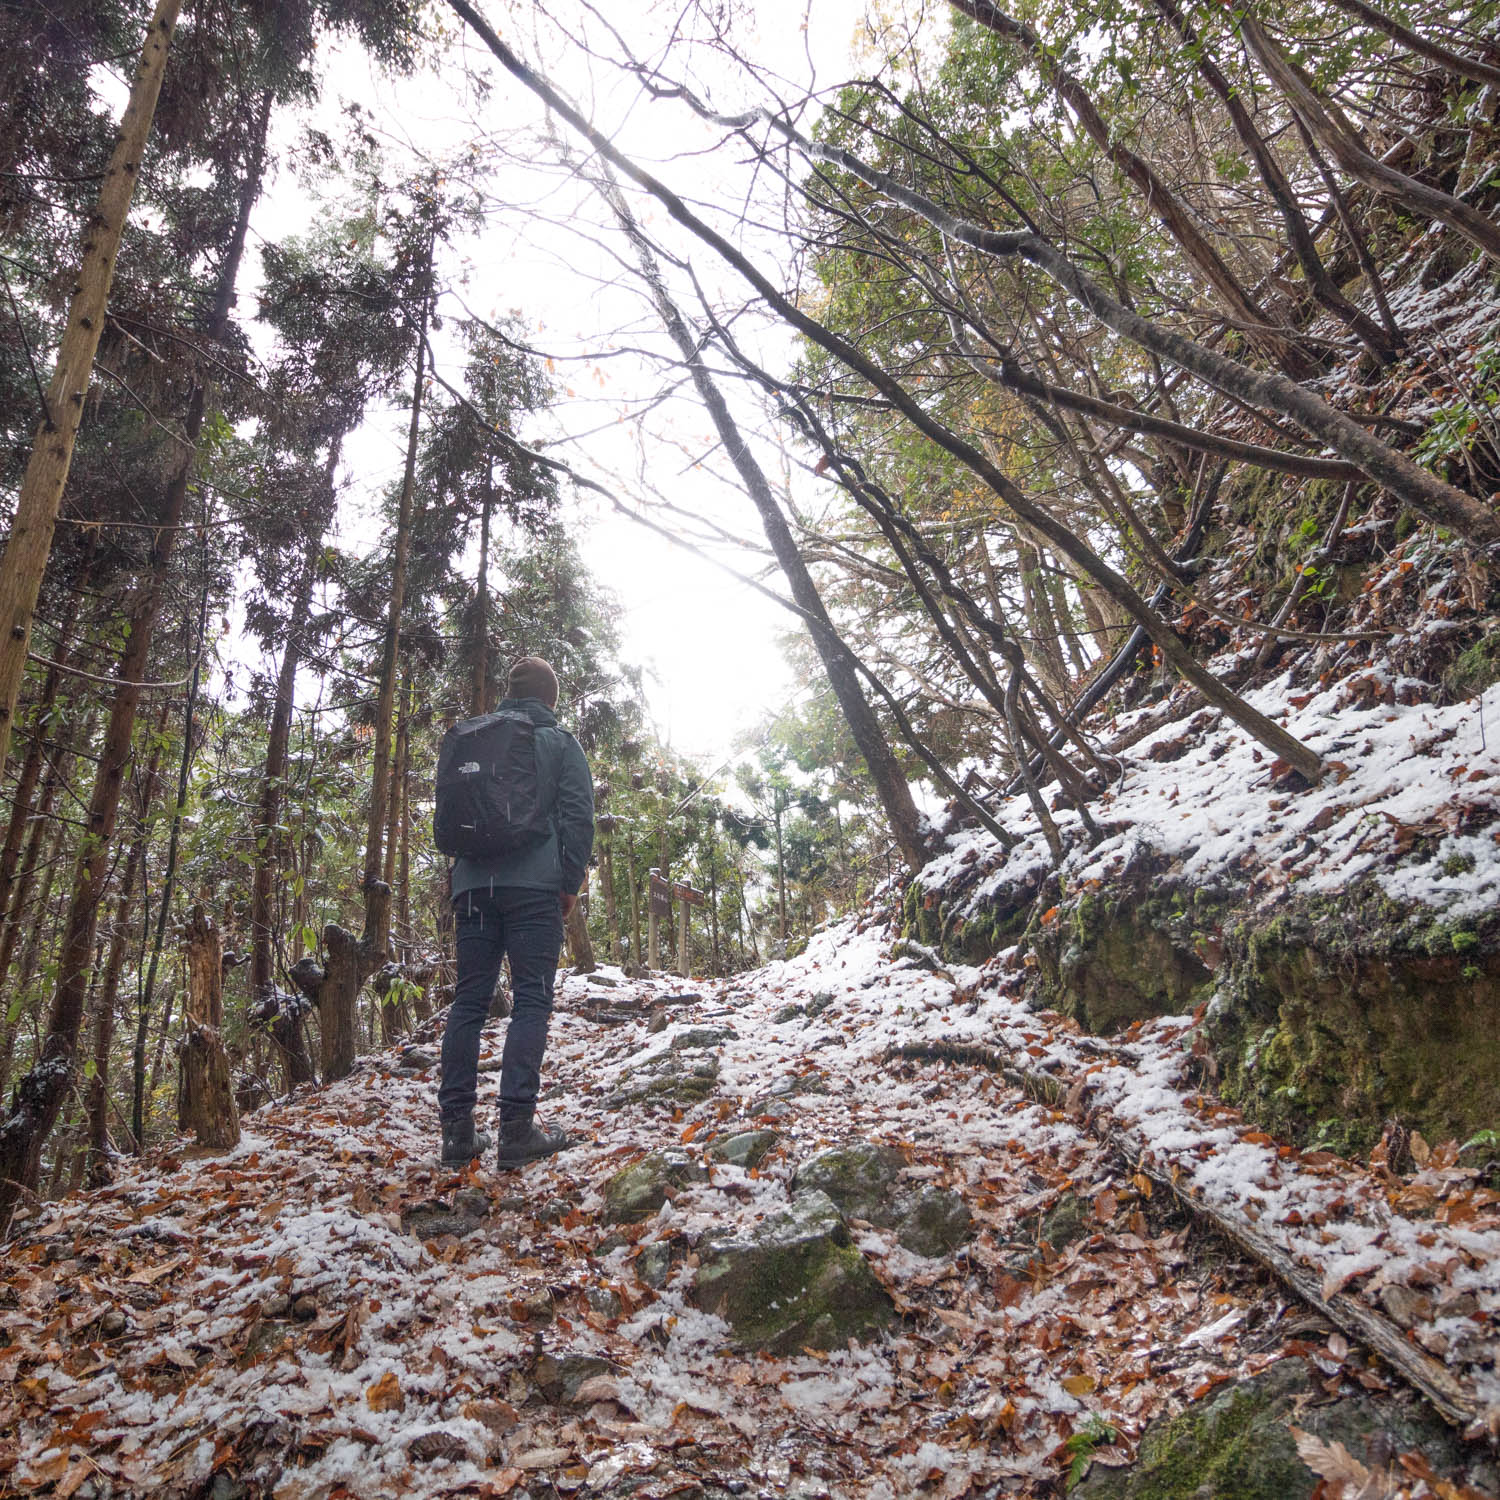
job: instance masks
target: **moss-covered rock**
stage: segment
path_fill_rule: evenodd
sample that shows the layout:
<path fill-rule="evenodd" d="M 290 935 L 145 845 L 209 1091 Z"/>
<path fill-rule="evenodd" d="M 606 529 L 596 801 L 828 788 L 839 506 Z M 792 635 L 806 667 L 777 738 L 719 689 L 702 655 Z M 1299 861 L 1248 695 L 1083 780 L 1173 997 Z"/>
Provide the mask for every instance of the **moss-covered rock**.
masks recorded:
<path fill-rule="evenodd" d="M 631 1104 L 653 1103 L 671 1107 L 687 1106 L 709 1097 L 715 1089 L 720 1071 L 717 1056 L 678 1049 L 651 1058 L 624 1073 L 605 1103 L 608 1108 L 619 1109 Z"/>
<path fill-rule="evenodd" d="M 1155 1421 L 1142 1436 L 1136 1465 L 1126 1470 L 1095 1469 L 1070 1493 L 1090 1500 L 1309 1500 L 1321 1481 L 1299 1458 L 1290 1428 L 1294 1424 L 1327 1442 L 1341 1442 L 1356 1459 L 1365 1460 L 1369 1435 L 1381 1430 L 1394 1440 L 1396 1451 L 1420 1450 L 1439 1472 L 1452 1472 L 1463 1460 L 1462 1448 L 1434 1414 L 1418 1403 L 1391 1397 L 1348 1397 L 1315 1405 L 1322 1395 L 1301 1360 L 1283 1360 L 1259 1375 L 1232 1385 L 1171 1418 Z"/>
<path fill-rule="evenodd" d="M 1060 1251 L 1086 1236 L 1092 1229 L 1092 1207 L 1088 1202 L 1070 1191 L 1064 1194 L 1044 1218 L 1039 1229 L 1038 1239 L 1056 1251 Z"/>
<path fill-rule="evenodd" d="M 711 1239 L 701 1249 L 689 1297 L 695 1306 L 726 1319 L 740 1346 L 786 1355 L 804 1347 L 831 1349 L 878 1331 L 892 1319 L 893 1308 L 860 1252 L 852 1245 L 842 1215 L 825 1193 L 798 1192 L 788 1210 L 739 1235 Z"/>
<path fill-rule="evenodd" d="M 665 1285 L 682 1253 L 682 1249 L 676 1241 L 657 1241 L 643 1247 L 634 1262 L 634 1271 L 637 1279 L 644 1285 L 659 1290 Z"/>
<path fill-rule="evenodd" d="M 917 881 L 910 882 L 903 899 L 903 934 L 936 949 L 954 961 L 980 964 L 1017 940 L 1028 926 L 1044 875 L 1039 869 L 1016 881 L 1005 883 L 976 903 L 969 895 L 984 871 L 976 864 L 943 890 L 927 890 Z"/>
<path fill-rule="evenodd" d="M 823 1152 L 799 1167 L 794 1180 L 795 1189 L 824 1193 L 844 1216 L 874 1222 L 886 1205 L 906 1164 L 905 1157 L 897 1148 L 865 1142 L 858 1142 Z"/>
<path fill-rule="evenodd" d="M 1135 1021 L 1158 1015 L 1189 1013 L 1212 994 L 1214 979 L 1212 960 L 1225 903 L 1221 896 L 1187 887 L 1146 866 L 1104 889 L 1086 892 L 1060 906 L 1052 920 L 1038 928 L 1033 944 L 1044 1000 L 1097 1034 L 1118 1031 Z"/>
<path fill-rule="evenodd" d="M 913 1253 L 933 1258 L 951 1253 L 972 1234 L 972 1219 L 963 1196 L 937 1186 L 903 1181 L 907 1161 L 898 1149 L 860 1141 L 821 1153 L 799 1168 L 793 1182 L 797 1189 L 824 1192 L 847 1217 L 864 1220 L 878 1227 L 893 1230 L 899 1245 Z"/>
<path fill-rule="evenodd" d="M 972 1217 L 967 1203 L 960 1194 L 931 1184 L 918 1184 L 899 1191 L 894 1197 L 889 1210 L 889 1226 L 894 1232 L 898 1243 L 910 1253 L 932 1258 L 949 1255 L 970 1238 L 973 1232 Z"/>
<path fill-rule="evenodd" d="M 690 1183 L 704 1180 L 707 1175 L 702 1163 L 685 1151 L 669 1149 L 655 1152 L 624 1168 L 611 1177 L 604 1190 L 604 1216 L 606 1223 L 637 1223 L 654 1214 L 674 1191 Z"/>
<path fill-rule="evenodd" d="M 1372 877 L 1330 894 L 1288 894 L 1269 911 L 1242 888 L 1192 888 L 1168 858 L 1147 852 L 1102 886 L 1057 897 L 1054 888 L 1026 908 L 1032 1000 L 1075 1018 L 1089 1031 L 1110 1032 L 1155 1015 L 1189 1013 L 1205 1004 L 1216 1076 L 1202 1075 L 1254 1122 L 1294 1141 L 1358 1155 L 1373 1145 L 1394 1115 L 1433 1142 L 1500 1127 L 1500 913 L 1450 922 L 1419 903 L 1394 901 Z M 919 892 L 907 905 L 908 922 L 946 954 L 957 954 L 949 896 Z M 1450 854 L 1438 878 L 1461 886 L 1472 855 Z M 995 920 L 1010 923 L 1025 883 L 995 897 Z M 1410 864 L 1439 857 L 1437 838 L 1407 854 Z M 1034 908 L 1049 901 L 1045 921 Z"/>
<path fill-rule="evenodd" d="M 678 1052 L 709 1050 L 737 1037 L 737 1033 L 731 1028 L 706 1026 L 689 1028 L 674 1035 L 670 1043 L 670 1050 Z"/>
<path fill-rule="evenodd" d="M 1474 925 L 1435 923 L 1429 912 L 1397 905 L 1371 882 L 1337 894 L 1304 899 L 1265 924 L 1244 924 L 1229 935 L 1226 979 L 1208 1017 L 1209 1035 L 1218 1061 L 1221 1092 L 1261 1124 L 1293 1138 L 1349 1153 L 1368 1149 L 1379 1137 L 1384 1120 L 1396 1115 L 1431 1140 L 1462 1138 L 1500 1123 L 1500 926 L 1494 916 Z"/>

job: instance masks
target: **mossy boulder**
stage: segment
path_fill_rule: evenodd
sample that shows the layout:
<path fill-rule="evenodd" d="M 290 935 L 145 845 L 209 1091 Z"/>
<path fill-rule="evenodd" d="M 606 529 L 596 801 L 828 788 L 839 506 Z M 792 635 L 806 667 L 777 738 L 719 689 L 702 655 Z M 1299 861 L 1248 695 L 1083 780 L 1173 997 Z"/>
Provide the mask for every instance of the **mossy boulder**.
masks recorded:
<path fill-rule="evenodd" d="M 642 1284 L 658 1290 L 664 1287 L 682 1253 L 682 1247 L 675 1241 L 657 1241 L 643 1247 L 633 1263 L 636 1277 Z"/>
<path fill-rule="evenodd" d="M 1079 1500 L 1309 1500 L 1322 1481 L 1300 1459 L 1290 1427 L 1296 1425 L 1326 1442 L 1340 1442 L 1357 1459 L 1365 1462 L 1369 1437 L 1378 1430 L 1394 1440 L 1395 1451 L 1420 1450 L 1439 1472 L 1453 1472 L 1463 1459 L 1462 1447 L 1436 1416 L 1418 1402 L 1395 1397 L 1351 1396 L 1327 1402 L 1302 1360 L 1288 1359 L 1249 1379 L 1231 1385 L 1173 1417 L 1154 1421 L 1141 1437 L 1136 1465 L 1122 1470 L 1095 1468 L 1070 1494 Z"/>
<path fill-rule="evenodd" d="M 928 891 L 917 879 L 909 882 L 903 901 L 903 935 L 938 949 L 950 959 L 979 965 L 1018 939 L 1028 925 L 1045 872 L 1036 870 L 1019 880 L 1006 883 L 976 903 L 970 892 L 985 871 L 976 861 L 946 888 Z"/>
<path fill-rule="evenodd" d="M 716 1086 L 720 1070 L 717 1057 L 698 1052 L 675 1049 L 652 1057 L 622 1074 L 615 1088 L 606 1100 L 607 1108 L 619 1109 L 631 1104 L 657 1104 L 669 1107 L 686 1107 L 711 1096 Z"/>
<path fill-rule="evenodd" d="M 639 1223 L 658 1211 L 666 1200 L 685 1185 L 704 1180 L 707 1174 L 702 1162 L 683 1150 L 668 1149 L 655 1152 L 624 1168 L 611 1177 L 604 1190 L 604 1219 L 611 1223 Z"/>
<path fill-rule="evenodd" d="M 1092 1228 L 1092 1207 L 1086 1200 L 1070 1192 L 1063 1195 L 1043 1219 L 1037 1239 L 1051 1246 L 1054 1251 L 1060 1251 L 1089 1234 Z"/>
<path fill-rule="evenodd" d="M 897 1148 L 865 1142 L 857 1142 L 820 1153 L 798 1168 L 794 1181 L 795 1189 L 824 1193 L 846 1217 L 866 1220 L 873 1223 L 887 1203 L 906 1165 L 905 1156 Z"/>
<path fill-rule="evenodd" d="M 741 1347 L 787 1355 L 805 1347 L 828 1349 L 842 1347 L 851 1338 L 864 1338 L 888 1325 L 894 1308 L 859 1251 L 851 1244 L 845 1220 L 825 1193 L 814 1191 L 796 1193 L 788 1210 L 740 1233 L 713 1238 L 699 1248 L 700 1261 L 688 1296 L 696 1307 L 726 1319 Z"/>
<path fill-rule="evenodd" d="M 824 1192 L 847 1217 L 864 1220 L 878 1227 L 893 1230 L 899 1245 L 913 1253 L 934 1258 L 951 1253 L 972 1234 L 972 1219 L 966 1202 L 960 1195 L 938 1186 L 905 1181 L 906 1162 L 902 1152 L 892 1147 L 860 1142 L 821 1153 L 799 1168 L 793 1183 L 797 1189 Z"/>
<path fill-rule="evenodd" d="M 901 1247 L 914 1254 L 934 1259 L 951 1254 L 971 1237 L 973 1230 L 972 1216 L 966 1201 L 957 1193 L 929 1184 L 914 1184 L 898 1192 L 892 1202 L 890 1227 Z"/>
<path fill-rule="evenodd" d="M 1157 871 L 1141 867 L 1106 890 L 1087 892 L 1060 908 L 1053 920 L 1038 929 L 1033 943 L 1042 987 L 1042 998 L 1093 1033 L 1110 1033 L 1156 1015 L 1189 1013 L 1212 994 L 1214 979 L 1212 963 L 1223 906 L 1211 894 L 1175 886 Z"/>
<path fill-rule="evenodd" d="M 1245 924 L 1228 937 L 1228 978 L 1208 1016 L 1208 1034 L 1218 1061 L 1221 1092 L 1256 1121 L 1291 1138 L 1348 1153 L 1362 1152 L 1378 1141 L 1384 1121 L 1396 1115 L 1431 1141 L 1468 1137 L 1500 1122 L 1500 919 L 1458 924 L 1435 921 L 1430 911 L 1397 905 L 1371 881 L 1341 893 L 1302 900 L 1266 924 Z"/>
<path fill-rule="evenodd" d="M 733 1028 L 705 1026 L 689 1028 L 675 1034 L 669 1044 L 670 1050 L 676 1052 L 710 1050 L 736 1038 L 738 1034 Z"/>

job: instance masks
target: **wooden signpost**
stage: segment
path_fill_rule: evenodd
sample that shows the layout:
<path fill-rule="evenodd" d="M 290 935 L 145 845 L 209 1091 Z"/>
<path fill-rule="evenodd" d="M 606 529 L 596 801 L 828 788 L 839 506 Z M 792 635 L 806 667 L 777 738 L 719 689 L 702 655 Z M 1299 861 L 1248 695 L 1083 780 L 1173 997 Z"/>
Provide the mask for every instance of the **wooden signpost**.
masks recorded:
<path fill-rule="evenodd" d="M 649 871 L 648 912 L 648 968 L 660 968 L 660 919 L 671 917 L 673 899 L 679 903 L 677 944 L 678 958 L 678 973 L 683 977 L 690 977 L 689 948 L 690 908 L 705 904 L 705 894 L 685 882 L 668 882 L 656 867 Z"/>
<path fill-rule="evenodd" d="M 671 885 L 671 894 L 679 900 L 678 954 L 678 973 L 685 978 L 690 977 L 689 940 L 689 924 L 691 907 L 704 905 L 705 895 L 687 883 L 677 882 Z"/>
<path fill-rule="evenodd" d="M 659 935 L 659 924 L 662 917 L 670 919 L 671 909 L 672 886 L 661 874 L 658 868 L 652 868 L 649 873 L 648 906 L 648 951 L 647 962 L 648 968 L 655 970 L 660 968 Z"/>

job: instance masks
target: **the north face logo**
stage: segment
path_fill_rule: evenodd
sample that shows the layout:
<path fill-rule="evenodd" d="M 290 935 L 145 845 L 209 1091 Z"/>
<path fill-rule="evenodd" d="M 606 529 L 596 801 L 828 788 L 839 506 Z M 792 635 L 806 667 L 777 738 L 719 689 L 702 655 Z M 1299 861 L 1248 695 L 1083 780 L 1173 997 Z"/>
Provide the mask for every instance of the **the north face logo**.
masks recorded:
<path fill-rule="evenodd" d="M 462 765 L 457 768 L 459 774 L 474 774 L 480 772 L 482 768 L 480 763 L 476 761 L 470 761 Z"/>

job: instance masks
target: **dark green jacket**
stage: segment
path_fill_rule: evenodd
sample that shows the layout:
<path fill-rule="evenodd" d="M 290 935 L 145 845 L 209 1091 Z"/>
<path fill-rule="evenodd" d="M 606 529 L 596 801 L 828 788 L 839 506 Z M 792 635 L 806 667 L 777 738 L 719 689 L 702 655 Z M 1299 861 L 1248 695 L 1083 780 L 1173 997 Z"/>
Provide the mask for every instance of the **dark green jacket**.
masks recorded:
<path fill-rule="evenodd" d="M 573 736 L 557 726 L 555 715 L 538 698 L 505 699 L 496 710 L 524 711 L 537 727 L 535 741 L 541 804 L 551 809 L 549 837 L 525 850 L 492 859 L 457 858 L 452 873 L 452 892 L 455 899 L 466 892 L 497 887 L 540 889 L 577 894 L 583 884 L 593 848 L 594 812 L 591 772 L 581 747 Z"/>

